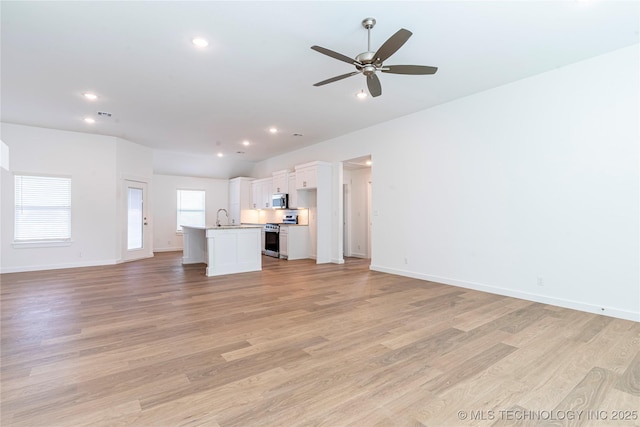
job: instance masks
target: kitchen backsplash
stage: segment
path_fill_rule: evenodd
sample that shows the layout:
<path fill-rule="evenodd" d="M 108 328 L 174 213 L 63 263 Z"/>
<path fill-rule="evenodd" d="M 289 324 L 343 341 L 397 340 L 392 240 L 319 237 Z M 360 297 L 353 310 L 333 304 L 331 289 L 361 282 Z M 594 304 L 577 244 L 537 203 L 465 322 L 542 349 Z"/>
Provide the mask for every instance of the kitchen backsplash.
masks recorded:
<path fill-rule="evenodd" d="M 281 223 L 284 213 L 292 213 L 298 215 L 298 224 L 303 225 L 308 225 L 309 221 L 309 209 L 264 209 L 257 211 L 253 210 L 254 214 L 251 216 L 255 218 L 258 224 L 275 223 Z"/>

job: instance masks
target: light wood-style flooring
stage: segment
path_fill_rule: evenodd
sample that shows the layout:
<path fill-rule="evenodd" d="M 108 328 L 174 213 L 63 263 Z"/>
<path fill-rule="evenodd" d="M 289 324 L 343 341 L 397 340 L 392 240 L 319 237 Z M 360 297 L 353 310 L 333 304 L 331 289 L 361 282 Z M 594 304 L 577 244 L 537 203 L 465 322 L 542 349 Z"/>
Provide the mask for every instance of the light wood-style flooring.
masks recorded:
<path fill-rule="evenodd" d="M 110 266 L 1 275 L 1 426 L 371 426 L 640 425 L 640 324 L 471 290 L 370 271 L 367 260 L 348 259 L 345 265 L 316 265 L 312 260 L 282 261 L 265 257 L 262 272 L 206 278 L 203 265 L 181 265 L 181 253 L 159 253 L 152 259 Z"/>

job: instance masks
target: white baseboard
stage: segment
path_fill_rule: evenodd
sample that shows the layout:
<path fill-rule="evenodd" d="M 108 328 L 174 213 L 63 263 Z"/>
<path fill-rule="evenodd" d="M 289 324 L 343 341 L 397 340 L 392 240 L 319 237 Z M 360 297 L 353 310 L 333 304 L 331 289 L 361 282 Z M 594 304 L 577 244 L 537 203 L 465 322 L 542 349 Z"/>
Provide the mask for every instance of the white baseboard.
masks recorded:
<path fill-rule="evenodd" d="M 165 248 L 154 248 L 153 252 L 170 252 L 181 251 L 184 249 L 181 247 L 167 247 Z"/>
<path fill-rule="evenodd" d="M 362 258 L 368 258 L 365 253 L 352 252 L 349 256 L 351 257 Z"/>
<path fill-rule="evenodd" d="M 154 253 L 153 251 L 150 253 L 144 254 L 138 257 L 129 259 L 119 259 L 117 262 L 118 264 L 128 262 L 138 261 L 140 260 L 152 258 L 154 257 Z"/>
<path fill-rule="evenodd" d="M 476 290 L 540 303 L 547 304 L 580 311 L 608 316 L 638 322 L 640 322 L 640 313 L 619 309 L 612 307 L 604 307 L 582 302 L 558 298 L 537 294 L 514 290 L 483 284 L 436 276 L 398 269 L 389 268 L 371 264 L 370 270 L 408 277 Z"/>
<path fill-rule="evenodd" d="M 331 263 L 338 264 L 344 264 L 345 262 L 343 258 L 337 259 L 339 258 L 332 258 L 331 261 Z"/>
<path fill-rule="evenodd" d="M 15 273 L 35 271 L 52 270 L 74 268 L 89 267 L 110 265 L 114 265 L 118 263 L 116 259 L 112 260 L 91 261 L 57 264 L 38 265 L 26 266 L 3 268 L 0 271 L 1 274 L 10 273 Z"/>

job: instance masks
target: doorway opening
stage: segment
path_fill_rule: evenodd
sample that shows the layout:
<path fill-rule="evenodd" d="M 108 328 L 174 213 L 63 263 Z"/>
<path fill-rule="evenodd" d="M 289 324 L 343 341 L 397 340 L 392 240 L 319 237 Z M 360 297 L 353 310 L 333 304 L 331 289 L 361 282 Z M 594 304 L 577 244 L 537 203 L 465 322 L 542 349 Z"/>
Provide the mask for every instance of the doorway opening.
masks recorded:
<path fill-rule="evenodd" d="M 371 156 L 369 155 L 343 161 L 343 258 L 349 257 L 371 259 L 372 247 L 371 228 L 372 230 L 371 205 L 372 175 L 372 165 Z"/>

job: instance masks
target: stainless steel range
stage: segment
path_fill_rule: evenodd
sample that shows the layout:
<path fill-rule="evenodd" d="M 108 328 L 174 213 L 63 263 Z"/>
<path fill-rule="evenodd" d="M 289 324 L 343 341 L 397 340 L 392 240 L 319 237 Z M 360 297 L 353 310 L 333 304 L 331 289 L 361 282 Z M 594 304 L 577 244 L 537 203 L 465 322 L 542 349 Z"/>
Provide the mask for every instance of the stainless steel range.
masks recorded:
<path fill-rule="evenodd" d="M 265 255 L 273 257 L 279 258 L 279 240 L 280 226 L 277 224 L 269 223 L 264 225 L 265 237 Z"/>

